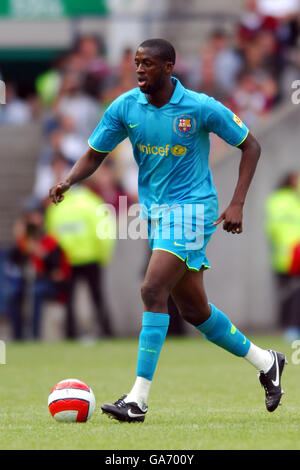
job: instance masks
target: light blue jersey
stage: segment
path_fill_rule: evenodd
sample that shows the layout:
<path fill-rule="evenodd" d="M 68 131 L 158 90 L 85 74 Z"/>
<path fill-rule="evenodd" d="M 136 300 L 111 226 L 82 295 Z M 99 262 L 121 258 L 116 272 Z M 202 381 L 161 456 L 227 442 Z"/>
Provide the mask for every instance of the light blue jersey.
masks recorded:
<path fill-rule="evenodd" d="M 245 140 L 248 134 L 248 129 L 234 113 L 212 97 L 184 88 L 178 79 L 172 78 L 175 88 L 170 101 L 161 108 L 149 104 L 145 94 L 136 88 L 120 96 L 109 106 L 100 122 L 89 139 L 89 146 L 100 152 L 110 152 L 123 140 L 128 136 L 132 144 L 134 156 L 139 168 L 139 200 L 142 208 L 141 217 L 151 219 L 158 219 L 172 207 L 198 204 L 204 206 L 204 232 L 213 233 L 212 224 L 218 217 L 218 203 L 217 194 L 209 167 L 209 156 L 210 146 L 209 133 L 213 132 L 233 146 L 237 146 Z"/>
<path fill-rule="evenodd" d="M 106 111 L 103 118 L 94 131 L 89 140 L 89 146 L 100 152 L 110 152 L 123 140 L 128 136 L 131 142 L 135 159 L 139 167 L 139 199 L 143 209 L 152 210 L 152 217 L 155 217 L 155 206 L 191 203 L 205 203 L 206 217 L 216 217 L 216 192 L 209 167 L 209 152 L 210 148 L 209 133 L 213 132 L 233 146 L 237 146 L 246 138 L 248 131 L 246 127 L 233 112 L 214 99 L 202 94 L 185 89 L 177 79 L 172 78 L 176 85 L 175 89 L 169 102 L 159 109 L 148 103 L 146 95 L 137 88 L 122 95 L 113 102 Z"/>

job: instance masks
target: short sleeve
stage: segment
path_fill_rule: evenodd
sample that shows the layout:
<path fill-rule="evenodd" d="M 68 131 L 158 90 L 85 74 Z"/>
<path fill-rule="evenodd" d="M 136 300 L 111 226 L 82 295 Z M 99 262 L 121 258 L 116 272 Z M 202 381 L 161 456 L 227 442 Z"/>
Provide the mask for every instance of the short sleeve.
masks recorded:
<path fill-rule="evenodd" d="M 239 117 L 234 114 L 231 110 L 218 101 L 211 97 L 209 97 L 203 105 L 202 112 L 202 117 L 204 126 L 208 132 L 213 132 L 229 144 L 233 146 L 238 146 L 245 140 L 249 132 L 249 130 Z"/>
<path fill-rule="evenodd" d="M 122 101 L 118 98 L 108 107 L 103 116 L 103 117 L 93 132 L 88 141 L 89 146 L 93 149 L 100 152 L 110 152 L 122 141 L 127 137 L 127 131 L 123 124 L 121 116 L 122 105 Z"/>

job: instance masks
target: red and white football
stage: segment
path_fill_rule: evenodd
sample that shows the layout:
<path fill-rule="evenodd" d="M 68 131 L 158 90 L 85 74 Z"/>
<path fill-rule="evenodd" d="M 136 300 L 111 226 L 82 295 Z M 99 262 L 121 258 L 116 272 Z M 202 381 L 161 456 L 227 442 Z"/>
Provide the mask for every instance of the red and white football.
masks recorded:
<path fill-rule="evenodd" d="M 54 386 L 48 398 L 48 404 L 49 410 L 53 418 L 61 422 L 85 422 L 90 419 L 94 412 L 96 403 L 94 393 L 87 384 L 77 379 L 70 378 L 61 381 Z"/>

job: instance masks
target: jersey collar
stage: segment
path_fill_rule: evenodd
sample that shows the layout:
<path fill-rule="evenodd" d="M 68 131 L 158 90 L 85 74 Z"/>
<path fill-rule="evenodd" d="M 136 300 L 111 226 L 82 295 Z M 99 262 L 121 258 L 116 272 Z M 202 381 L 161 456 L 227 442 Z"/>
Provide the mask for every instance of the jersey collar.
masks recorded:
<path fill-rule="evenodd" d="M 175 88 L 171 98 L 168 104 L 178 104 L 184 95 L 185 89 L 181 83 L 177 78 L 173 77 L 172 76 L 172 81 L 175 85 Z M 149 104 L 145 94 L 139 90 L 139 92 L 138 103 L 143 104 Z"/>

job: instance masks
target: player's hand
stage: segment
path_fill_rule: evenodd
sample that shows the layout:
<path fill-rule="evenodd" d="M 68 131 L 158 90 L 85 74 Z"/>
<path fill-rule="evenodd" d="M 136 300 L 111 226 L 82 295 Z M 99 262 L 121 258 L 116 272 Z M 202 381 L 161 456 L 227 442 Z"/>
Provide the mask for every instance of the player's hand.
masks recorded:
<path fill-rule="evenodd" d="M 238 234 L 242 233 L 242 227 L 243 209 L 242 205 L 236 205 L 230 204 L 228 207 L 213 224 L 215 226 L 219 224 L 223 221 L 223 229 L 234 234 Z"/>
<path fill-rule="evenodd" d="M 67 182 L 62 182 L 64 183 L 60 183 L 52 187 L 49 192 L 49 196 L 54 204 L 56 204 L 56 205 L 64 199 L 63 193 L 67 191 L 70 187 L 70 184 Z"/>

